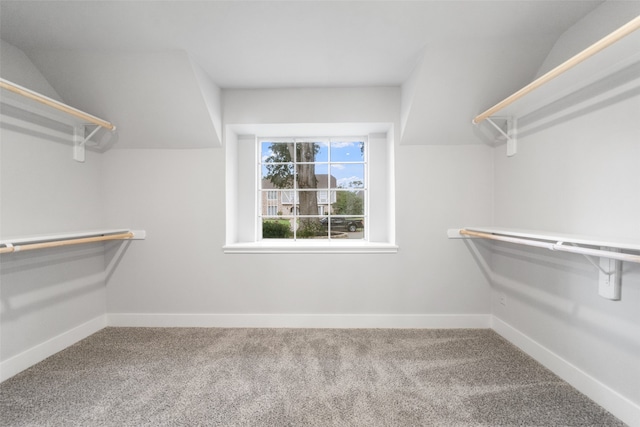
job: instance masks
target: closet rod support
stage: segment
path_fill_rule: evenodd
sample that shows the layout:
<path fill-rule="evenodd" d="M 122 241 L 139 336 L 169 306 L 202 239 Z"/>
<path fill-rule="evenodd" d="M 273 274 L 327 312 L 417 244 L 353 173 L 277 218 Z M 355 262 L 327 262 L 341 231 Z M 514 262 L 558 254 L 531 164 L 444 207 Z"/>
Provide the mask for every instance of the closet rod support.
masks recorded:
<path fill-rule="evenodd" d="M 85 162 L 85 146 L 88 141 L 96 134 L 101 127 L 98 125 L 94 125 L 95 127 L 93 131 L 89 135 L 85 137 L 86 131 L 86 127 L 92 124 L 86 124 L 88 125 L 78 126 L 74 128 L 74 146 L 73 159 L 79 162 Z"/>
<path fill-rule="evenodd" d="M 506 118 L 501 118 L 507 121 L 507 133 L 490 118 L 484 119 L 487 121 L 494 127 L 506 138 L 507 144 L 507 156 L 510 157 L 517 153 L 517 118 L 513 117 Z M 500 119 L 499 117 L 495 117 L 495 119 Z"/>
<path fill-rule="evenodd" d="M 603 268 L 600 264 L 596 262 L 592 256 L 585 254 L 580 254 L 590 263 L 602 273 L 602 274 L 607 275 L 615 274 L 615 270 L 611 271 L 611 270 L 608 271 Z M 559 241 L 555 244 L 560 245 L 562 245 L 566 242 L 560 241 Z M 572 247 L 580 247 L 574 243 L 569 243 Z M 600 248 L 603 249 L 604 251 L 604 248 Z"/>
<path fill-rule="evenodd" d="M 100 126 L 94 125 L 96 126 L 92 132 L 85 138 L 84 139 L 81 144 L 82 145 L 84 146 L 97 132 L 100 128 Z M 86 127 L 88 125 L 85 125 L 85 129 Z"/>
<path fill-rule="evenodd" d="M 621 294 L 622 268 L 622 262 L 619 260 L 601 257 L 599 261 L 600 265 L 599 279 L 598 292 L 601 297 L 611 300 L 621 300 Z M 617 248 L 604 247 L 600 249 L 612 252 L 619 252 Z"/>

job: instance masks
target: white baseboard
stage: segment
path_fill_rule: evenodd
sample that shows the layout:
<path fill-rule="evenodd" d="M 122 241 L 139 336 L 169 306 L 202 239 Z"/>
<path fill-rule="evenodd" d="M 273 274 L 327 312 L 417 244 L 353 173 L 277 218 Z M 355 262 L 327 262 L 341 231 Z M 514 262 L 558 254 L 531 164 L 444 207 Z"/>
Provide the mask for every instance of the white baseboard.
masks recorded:
<path fill-rule="evenodd" d="M 89 321 L 18 354 L 4 361 L 0 362 L 0 382 L 4 381 L 9 378 L 51 356 L 102 329 L 107 326 L 107 319 L 106 315 L 102 315 Z"/>
<path fill-rule="evenodd" d="M 109 326 L 130 327 L 244 327 L 265 328 L 269 327 L 292 328 L 490 328 L 491 316 L 487 314 L 433 315 L 348 314 L 149 314 L 127 313 L 110 313 L 107 322 Z"/>
<path fill-rule="evenodd" d="M 640 406 L 623 396 L 561 357 L 497 317 L 493 316 L 491 322 L 492 329 L 567 382 L 631 427 L 640 427 Z"/>

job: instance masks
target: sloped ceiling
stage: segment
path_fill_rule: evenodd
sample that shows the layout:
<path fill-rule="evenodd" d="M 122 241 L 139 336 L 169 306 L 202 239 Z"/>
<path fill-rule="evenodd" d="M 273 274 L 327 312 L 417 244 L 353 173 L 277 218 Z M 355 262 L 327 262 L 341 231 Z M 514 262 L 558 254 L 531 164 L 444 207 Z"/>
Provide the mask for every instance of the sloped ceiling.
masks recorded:
<path fill-rule="evenodd" d="M 220 130 L 219 107 L 210 104 L 219 103 L 219 90 L 212 84 L 207 85 L 207 77 L 202 75 L 184 51 L 172 51 L 156 53 L 96 53 L 80 51 L 40 51 L 31 55 L 32 62 L 46 75 L 48 80 L 64 97 L 67 103 L 110 121 L 117 126 L 117 148 L 200 148 L 220 146 Z M 216 98 L 218 100 L 208 102 L 205 97 Z"/>
<path fill-rule="evenodd" d="M 117 147 L 197 147 L 220 143 L 220 119 L 219 88 L 255 88 L 403 86 L 402 124 L 404 144 L 447 144 L 487 142 L 470 125 L 471 117 L 532 79 L 545 57 L 561 34 L 603 2 L 596 1 L 310 1 L 288 2 L 262 1 L 136 1 L 120 2 L 98 1 L 4 1 L 0 2 L 0 36 L 27 54 L 66 102 L 114 122 L 120 128 Z"/>
<path fill-rule="evenodd" d="M 513 37 L 503 40 L 492 40 L 488 39 L 446 42 L 425 48 L 421 62 L 402 86 L 403 97 L 401 129 L 402 144 L 462 144 L 481 142 L 494 145 L 498 133 L 489 126 L 471 124 L 472 118 L 518 90 L 538 77 L 572 57 L 634 18 L 640 14 L 640 2 L 608 2 L 601 5 L 558 38 L 541 35 L 534 39 Z M 628 64 L 626 60 L 637 56 L 640 34 L 636 32 L 590 60 L 588 66 L 577 67 L 596 76 L 606 69 L 610 72 Z M 557 78 L 543 90 L 528 96 L 530 106 L 541 96 L 546 96 L 547 103 L 569 93 L 570 87 L 574 91 L 588 83 L 589 76 L 577 77 L 583 73 L 571 69 L 570 77 Z M 614 88 L 637 76 L 621 75 L 606 81 L 607 90 L 616 95 Z"/>
<path fill-rule="evenodd" d="M 403 145 L 492 143 L 495 135 L 483 127 L 473 125 L 471 121 L 476 115 L 529 82 L 555 40 L 548 37 L 541 37 L 535 42 L 513 38 L 506 40 L 485 40 L 481 43 L 465 41 L 447 42 L 425 48 L 421 62 L 403 85 L 403 113 L 401 141 Z"/>

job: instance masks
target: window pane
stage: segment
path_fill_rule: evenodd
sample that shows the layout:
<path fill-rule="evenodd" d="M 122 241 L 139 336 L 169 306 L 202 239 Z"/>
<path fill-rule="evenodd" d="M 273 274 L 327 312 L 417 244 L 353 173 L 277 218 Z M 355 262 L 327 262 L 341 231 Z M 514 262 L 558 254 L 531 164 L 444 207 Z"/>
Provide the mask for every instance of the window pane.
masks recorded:
<path fill-rule="evenodd" d="M 291 205 L 299 203 L 297 202 L 299 201 L 295 191 L 282 191 L 281 194 L 281 203 L 284 205 Z"/>
<path fill-rule="evenodd" d="M 318 191 L 298 191 L 297 194 L 299 211 L 299 215 L 307 216 L 310 215 L 317 215 L 318 209 Z"/>
<path fill-rule="evenodd" d="M 299 189 L 312 189 L 317 188 L 318 185 L 316 173 L 315 164 L 297 164 L 296 167 L 296 184 Z"/>
<path fill-rule="evenodd" d="M 271 219 L 264 219 L 262 223 L 262 233 L 263 239 L 294 239 L 294 234 L 291 225 L 293 223 L 293 219 L 284 217 L 285 218 Z"/>
<path fill-rule="evenodd" d="M 364 162 L 364 143 L 359 141 L 331 141 L 331 162 Z"/>
<path fill-rule="evenodd" d="M 292 190 L 288 190 L 280 192 L 281 200 L 281 210 L 284 215 L 297 215 L 300 211 L 299 207 L 300 202 L 300 198 L 296 192 Z"/>
<path fill-rule="evenodd" d="M 336 182 L 331 184 L 331 188 L 364 188 L 365 177 L 365 168 L 364 164 L 354 164 L 340 163 L 334 164 L 332 163 L 330 167 L 330 172 L 332 176 L 336 178 Z"/>
<path fill-rule="evenodd" d="M 330 204 L 328 191 L 319 191 L 317 195 L 317 201 L 319 206 L 323 205 L 327 205 Z M 323 210 L 318 212 L 320 213 L 318 214 L 323 215 L 325 211 L 325 210 Z"/>
<path fill-rule="evenodd" d="M 262 208 L 261 213 L 264 216 L 275 216 L 282 213 L 282 206 L 279 202 L 281 192 L 273 190 L 261 191 L 261 204 Z"/>
<path fill-rule="evenodd" d="M 293 164 L 264 164 L 261 168 L 261 185 L 262 189 L 294 189 L 294 168 Z"/>
<path fill-rule="evenodd" d="M 316 148 L 315 161 L 318 162 L 328 162 L 329 148 L 329 143 L 326 141 L 318 141 L 314 143 L 318 146 Z"/>
<path fill-rule="evenodd" d="M 328 161 L 328 148 L 326 143 L 318 142 L 298 142 L 296 145 L 296 162 L 303 163 L 326 162 Z"/>
<path fill-rule="evenodd" d="M 302 239 L 319 239 L 324 238 L 325 240 L 328 236 L 328 230 L 323 226 L 319 217 L 300 217 L 298 220 L 298 227 L 296 231 L 296 237 Z"/>
<path fill-rule="evenodd" d="M 295 170 L 293 165 L 295 144 L 288 142 L 273 142 L 263 141 L 261 144 L 261 151 L 260 155 L 261 165 L 261 189 L 267 189 L 294 188 L 294 174 Z"/>
<path fill-rule="evenodd" d="M 262 163 L 284 163 L 293 162 L 294 144 L 285 142 L 261 142 L 261 154 L 260 158 Z"/>
<path fill-rule="evenodd" d="M 359 191 L 337 190 L 331 192 L 332 199 L 335 200 L 332 204 L 332 215 L 364 215 L 365 197 L 365 191 Z"/>
<path fill-rule="evenodd" d="M 329 188 L 329 184 L 328 177 L 329 168 L 328 164 L 316 164 L 315 166 L 316 186 L 315 188 L 322 189 Z"/>
<path fill-rule="evenodd" d="M 332 239 L 364 239 L 364 218 L 361 216 L 353 216 L 345 217 L 331 216 L 322 218 L 321 222 L 324 228 L 328 229 L 329 232 Z"/>

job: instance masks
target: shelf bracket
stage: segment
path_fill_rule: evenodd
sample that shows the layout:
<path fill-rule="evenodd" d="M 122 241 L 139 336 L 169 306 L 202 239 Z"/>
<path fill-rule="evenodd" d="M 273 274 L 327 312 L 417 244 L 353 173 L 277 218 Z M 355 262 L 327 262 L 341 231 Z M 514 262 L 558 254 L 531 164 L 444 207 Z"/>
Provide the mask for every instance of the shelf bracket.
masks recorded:
<path fill-rule="evenodd" d="M 510 157 L 517 153 L 517 117 L 506 117 L 507 129 L 507 133 L 490 118 L 485 119 L 493 126 L 506 138 L 507 144 L 507 156 Z"/>
<path fill-rule="evenodd" d="M 79 162 L 85 162 L 85 146 L 88 141 L 95 135 L 100 128 L 99 125 L 86 124 L 74 127 L 74 144 L 73 159 Z M 86 132 L 87 126 L 96 126 L 86 137 Z"/>
<path fill-rule="evenodd" d="M 590 262 L 594 267 L 600 271 L 601 275 L 610 275 L 615 273 L 615 271 L 609 270 L 605 270 L 604 266 L 600 265 L 600 263 L 596 262 L 592 256 L 586 254 L 582 254 L 586 260 Z M 581 247 L 573 243 L 570 243 L 570 245 L 576 247 Z M 561 241 L 560 241 L 556 245 L 561 245 L 565 243 Z"/>
<path fill-rule="evenodd" d="M 621 300 L 621 282 L 622 270 L 621 268 L 622 262 L 618 260 L 601 257 L 600 259 L 599 286 L 598 291 L 600 296 L 612 300 Z M 607 247 L 601 247 L 602 250 L 615 252 L 619 252 L 619 249 Z"/>

